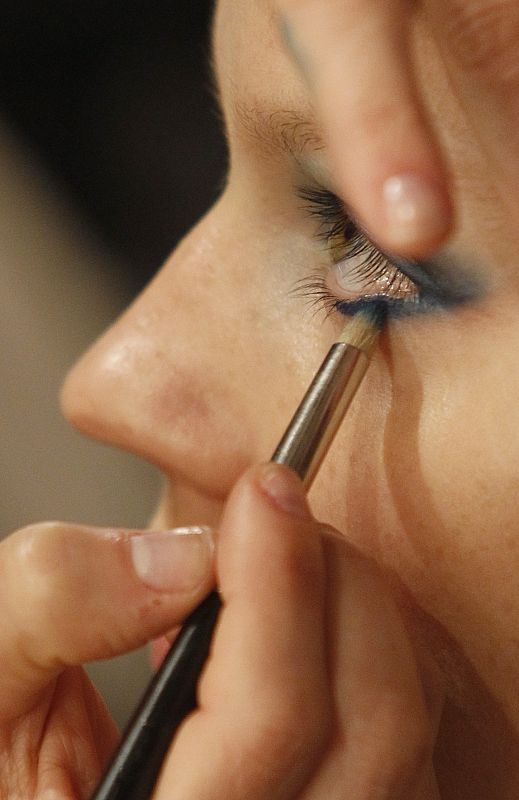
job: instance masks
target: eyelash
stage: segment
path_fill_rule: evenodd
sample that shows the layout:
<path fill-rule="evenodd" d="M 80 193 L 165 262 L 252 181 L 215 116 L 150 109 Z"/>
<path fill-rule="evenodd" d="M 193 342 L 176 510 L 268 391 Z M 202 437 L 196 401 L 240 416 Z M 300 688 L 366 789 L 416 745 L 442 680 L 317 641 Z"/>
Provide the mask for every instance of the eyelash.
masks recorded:
<path fill-rule="evenodd" d="M 382 253 L 373 244 L 356 224 L 346 210 L 341 200 L 330 191 L 318 188 L 300 187 L 297 194 L 303 202 L 305 212 L 318 221 L 317 238 L 324 242 L 331 255 L 334 264 L 354 258 L 358 260 L 352 270 L 356 277 L 365 281 L 365 293 L 350 301 L 337 298 L 329 289 L 321 267 L 297 283 L 293 291 L 295 295 L 308 298 L 308 305 L 315 308 L 315 312 L 325 311 L 327 316 L 336 311 L 345 314 L 351 313 L 359 303 L 384 302 L 389 306 L 400 309 L 404 304 L 409 308 L 409 304 L 417 304 L 420 299 L 420 289 Z M 403 286 L 413 288 L 417 292 L 404 299 L 400 296 Z M 370 288 L 384 280 L 384 291 L 370 292 Z"/>

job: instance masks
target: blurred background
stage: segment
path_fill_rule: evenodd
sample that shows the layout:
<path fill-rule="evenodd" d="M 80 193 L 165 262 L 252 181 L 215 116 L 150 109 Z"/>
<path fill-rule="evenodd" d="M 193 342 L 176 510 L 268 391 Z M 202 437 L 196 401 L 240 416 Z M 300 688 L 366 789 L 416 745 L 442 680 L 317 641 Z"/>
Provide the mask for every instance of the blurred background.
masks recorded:
<path fill-rule="evenodd" d="M 225 170 L 225 150 L 211 89 L 208 36 L 213 2 L 201 0 L 53 0 L 4 0 L 0 8 L 0 378 L 0 536 L 41 519 L 59 519 L 103 525 L 142 526 L 150 513 L 161 485 L 155 470 L 126 455 L 89 442 L 71 431 L 60 417 L 57 400 L 60 384 L 70 364 L 144 286 L 176 243 L 216 198 Z M 145 651 L 90 669 L 119 722 L 123 723 L 150 674 Z"/>

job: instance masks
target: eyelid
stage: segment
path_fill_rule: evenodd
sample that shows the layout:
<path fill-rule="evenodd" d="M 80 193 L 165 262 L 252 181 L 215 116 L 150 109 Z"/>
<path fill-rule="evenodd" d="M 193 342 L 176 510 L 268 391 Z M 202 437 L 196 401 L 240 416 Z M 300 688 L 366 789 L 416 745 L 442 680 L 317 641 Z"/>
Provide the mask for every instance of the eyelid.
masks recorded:
<path fill-rule="evenodd" d="M 326 188 L 320 186 L 320 190 L 336 198 L 342 205 L 344 216 L 349 219 L 359 232 L 388 263 L 400 271 L 419 287 L 421 297 L 425 299 L 433 299 L 435 303 L 439 303 L 444 306 L 453 306 L 478 300 L 484 293 L 484 282 L 472 269 L 470 273 L 446 250 L 440 251 L 428 259 L 419 260 L 411 260 L 389 252 L 380 247 L 375 240 L 358 220 L 355 214 L 349 206 Z"/>
<path fill-rule="evenodd" d="M 319 269 L 297 283 L 293 291 L 294 295 L 308 297 L 308 305 L 318 310 L 323 309 L 329 314 L 335 310 L 347 315 L 352 304 L 376 302 L 391 305 L 394 311 L 401 306 L 417 305 L 420 295 L 420 287 L 401 272 L 372 242 L 348 214 L 338 196 L 326 189 L 314 186 L 298 187 L 297 194 L 305 202 L 304 211 L 318 221 L 318 229 L 313 233 L 324 242 L 330 254 L 332 262 L 324 273 Z"/>
<path fill-rule="evenodd" d="M 304 186 L 297 189 L 298 196 L 305 201 L 305 211 L 318 221 L 319 227 L 316 235 L 325 241 L 331 253 L 335 264 L 351 262 L 357 257 L 362 257 L 363 263 L 368 269 L 369 276 L 387 269 L 399 273 L 398 267 L 386 253 L 374 243 L 365 230 L 356 220 L 339 197 L 329 190 L 321 187 L 312 187 Z"/>
<path fill-rule="evenodd" d="M 297 293 L 310 297 L 310 304 L 323 307 L 328 311 L 337 310 L 344 314 L 352 313 L 360 305 L 372 302 L 377 298 L 385 303 L 391 311 L 392 317 L 429 309 L 447 309 L 480 299 L 484 293 L 484 282 L 472 268 L 469 273 L 446 249 L 427 260 L 415 261 L 398 256 L 379 247 L 356 217 L 337 195 L 317 183 L 296 187 L 297 194 L 305 203 L 305 212 L 319 221 L 317 237 L 323 240 L 331 251 L 335 268 L 343 258 L 345 262 L 357 255 L 367 253 L 366 291 L 356 297 L 341 299 L 336 292 L 336 288 L 326 280 L 314 277 L 301 283 Z M 417 292 L 398 297 L 384 289 L 378 291 L 374 280 L 392 271 L 410 280 Z"/>
<path fill-rule="evenodd" d="M 421 294 L 434 295 L 440 300 L 451 294 L 448 290 L 449 286 L 445 273 L 447 266 L 441 259 L 433 258 L 426 260 L 415 261 L 390 253 L 378 245 L 375 240 L 358 220 L 355 214 L 342 200 L 345 216 L 349 218 L 359 232 L 389 264 L 393 265 L 408 278 L 419 286 Z"/>

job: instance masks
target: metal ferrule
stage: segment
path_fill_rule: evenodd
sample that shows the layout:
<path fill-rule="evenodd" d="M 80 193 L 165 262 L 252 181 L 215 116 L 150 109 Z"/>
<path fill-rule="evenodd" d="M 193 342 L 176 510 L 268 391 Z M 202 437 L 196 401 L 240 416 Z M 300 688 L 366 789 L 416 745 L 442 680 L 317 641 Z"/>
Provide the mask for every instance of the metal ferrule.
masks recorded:
<path fill-rule="evenodd" d="M 272 461 L 292 468 L 302 479 L 306 488 L 309 488 L 329 448 L 347 410 L 368 367 L 369 359 L 363 351 L 344 343 L 336 343 L 329 351 L 272 457 Z"/>

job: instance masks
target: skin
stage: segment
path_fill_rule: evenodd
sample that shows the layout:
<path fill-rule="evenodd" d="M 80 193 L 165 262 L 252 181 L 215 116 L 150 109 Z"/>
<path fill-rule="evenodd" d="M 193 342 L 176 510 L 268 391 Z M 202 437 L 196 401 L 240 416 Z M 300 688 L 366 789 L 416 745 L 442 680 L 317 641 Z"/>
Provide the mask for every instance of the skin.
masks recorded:
<path fill-rule="evenodd" d="M 187 721 L 171 750 L 155 800 L 258 798 L 435 800 L 505 800 L 517 797 L 519 595 L 515 587 L 519 556 L 515 503 L 519 472 L 517 436 L 517 247 L 518 213 L 492 157 L 502 139 L 499 123 L 492 132 L 461 101 L 435 45 L 435 25 L 413 27 L 417 92 L 447 153 L 459 223 L 450 245 L 453 256 L 485 281 L 485 295 L 473 305 L 391 321 L 348 418 L 310 494 L 311 517 L 297 480 L 287 470 L 249 466 L 268 458 L 318 364 L 345 321 L 334 314 L 324 321 L 290 293 L 296 281 L 330 261 L 293 186 L 333 172 L 333 153 L 323 147 L 308 88 L 282 42 L 274 7 L 246 0 L 220 0 L 215 21 L 215 63 L 230 147 L 229 183 L 216 205 L 182 242 L 148 288 L 71 372 L 63 393 L 63 407 L 72 423 L 89 435 L 130 450 L 160 466 L 167 480 L 154 529 L 205 523 L 218 529 L 215 568 L 225 606 L 213 653 L 200 688 L 200 710 Z M 87 797 L 116 739 L 114 728 L 79 667 L 83 661 L 122 652 L 175 626 L 206 592 L 214 579 L 210 547 L 200 544 L 206 563 L 193 585 L 181 584 L 180 554 L 172 549 L 171 574 L 139 581 L 131 561 L 133 532 L 96 532 L 56 524 L 19 532 L 2 544 L 2 600 L 11 610 L 0 636 L 5 698 L 0 724 L 2 797 L 53 797 L 51 787 L 66 798 Z M 293 120 L 310 147 L 290 153 L 274 144 L 272 121 Z M 77 630 L 77 617 L 97 620 L 87 631 Z"/>
<path fill-rule="evenodd" d="M 477 134 L 499 174 L 499 182 L 516 198 L 518 140 L 516 136 L 519 98 L 516 45 L 519 28 L 519 11 L 515 2 L 487 0 L 425 0 L 421 2 L 372 0 L 368 4 L 354 0 L 278 0 L 275 5 L 282 15 L 286 37 L 312 91 L 323 123 L 340 195 L 347 199 L 378 242 L 391 251 L 422 257 L 444 241 L 455 221 L 456 199 L 450 178 L 451 166 L 440 131 L 428 114 L 427 101 L 416 78 L 415 27 L 423 20 L 438 42 L 452 81 L 468 116 L 475 122 Z M 388 200 L 388 181 L 411 178 L 406 195 L 405 219 L 397 218 Z M 377 44 L 366 48 L 366 42 Z"/>

